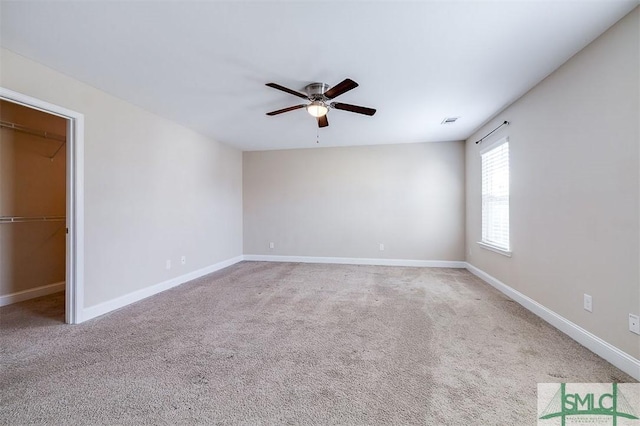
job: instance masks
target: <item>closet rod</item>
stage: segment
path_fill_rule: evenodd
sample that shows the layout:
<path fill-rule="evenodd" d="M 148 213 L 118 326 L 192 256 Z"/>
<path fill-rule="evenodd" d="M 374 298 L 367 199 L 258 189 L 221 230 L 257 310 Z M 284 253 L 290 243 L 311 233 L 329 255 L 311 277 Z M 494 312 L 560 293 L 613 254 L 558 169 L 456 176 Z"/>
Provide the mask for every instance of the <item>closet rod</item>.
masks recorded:
<path fill-rule="evenodd" d="M 26 222 L 49 221 L 65 221 L 67 217 L 63 216 L 28 216 L 30 217 L 24 216 L 0 216 L 0 223 L 11 223 Z"/>
<path fill-rule="evenodd" d="M 0 127 L 26 133 L 48 139 L 55 140 L 61 142 L 66 142 L 66 137 L 61 135 L 39 130 L 35 129 L 25 126 L 9 122 L 4 121 L 0 121 Z"/>

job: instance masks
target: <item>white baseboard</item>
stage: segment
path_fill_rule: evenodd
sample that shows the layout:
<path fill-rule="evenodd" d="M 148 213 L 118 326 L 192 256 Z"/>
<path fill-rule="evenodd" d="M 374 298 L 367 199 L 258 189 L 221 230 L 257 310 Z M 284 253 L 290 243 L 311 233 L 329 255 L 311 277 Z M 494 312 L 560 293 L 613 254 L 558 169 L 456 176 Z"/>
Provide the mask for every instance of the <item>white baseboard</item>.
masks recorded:
<path fill-rule="evenodd" d="M 605 341 L 579 326 L 547 308 L 544 306 L 507 285 L 471 264 L 467 263 L 467 269 L 472 273 L 521 305 L 573 339 L 626 373 L 640 381 L 640 361 L 632 356 Z"/>
<path fill-rule="evenodd" d="M 244 260 L 249 261 L 283 262 L 306 263 L 318 263 L 360 265 L 393 266 L 421 267 L 462 268 L 466 268 L 466 262 L 462 261 L 415 260 L 401 259 L 362 258 L 326 257 L 298 256 L 261 255 L 243 255 Z"/>
<path fill-rule="evenodd" d="M 82 315 L 79 322 L 83 322 L 115 310 L 154 295 L 203 276 L 217 271 L 237 263 L 243 260 L 243 256 L 238 256 L 186 274 L 133 292 L 105 302 L 83 309 Z"/>
<path fill-rule="evenodd" d="M 63 291 L 65 290 L 65 281 L 38 287 L 0 296 L 0 306 L 4 306 L 39 297 Z"/>

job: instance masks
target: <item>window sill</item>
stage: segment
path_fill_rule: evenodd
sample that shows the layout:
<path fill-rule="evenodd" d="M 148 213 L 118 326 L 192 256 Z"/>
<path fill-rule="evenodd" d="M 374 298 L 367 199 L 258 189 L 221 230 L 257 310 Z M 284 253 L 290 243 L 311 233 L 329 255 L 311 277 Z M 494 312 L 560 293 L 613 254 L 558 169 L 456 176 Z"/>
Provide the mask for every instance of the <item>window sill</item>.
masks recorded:
<path fill-rule="evenodd" d="M 480 246 L 481 247 L 485 249 L 502 255 L 507 257 L 511 257 L 512 256 L 512 252 L 508 250 L 503 249 L 484 242 L 477 242 Z"/>

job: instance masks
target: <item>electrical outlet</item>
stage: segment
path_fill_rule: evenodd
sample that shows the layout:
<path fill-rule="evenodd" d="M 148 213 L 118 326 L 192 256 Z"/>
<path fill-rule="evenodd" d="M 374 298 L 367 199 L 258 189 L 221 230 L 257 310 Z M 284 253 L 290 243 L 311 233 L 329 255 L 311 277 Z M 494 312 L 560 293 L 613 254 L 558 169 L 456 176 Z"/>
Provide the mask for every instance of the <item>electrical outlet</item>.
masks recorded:
<path fill-rule="evenodd" d="M 186 264 L 186 256 L 182 256 L 181 259 L 181 264 L 184 265 Z"/>
<path fill-rule="evenodd" d="M 380 251 L 384 251 L 384 244 L 382 243 L 379 244 L 379 249 Z"/>
<path fill-rule="evenodd" d="M 171 269 L 171 260 L 166 260 L 166 268 L 167 270 Z"/>
<path fill-rule="evenodd" d="M 270 242 L 269 244 L 269 248 L 272 249 L 276 248 L 275 247 L 275 246 L 274 242 Z"/>
<path fill-rule="evenodd" d="M 629 331 L 640 335 L 640 317 L 637 315 L 629 314 Z"/>
<path fill-rule="evenodd" d="M 592 312 L 592 296 L 588 295 L 589 294 L 584 294 L 584 309 L 590 312 Z"/>

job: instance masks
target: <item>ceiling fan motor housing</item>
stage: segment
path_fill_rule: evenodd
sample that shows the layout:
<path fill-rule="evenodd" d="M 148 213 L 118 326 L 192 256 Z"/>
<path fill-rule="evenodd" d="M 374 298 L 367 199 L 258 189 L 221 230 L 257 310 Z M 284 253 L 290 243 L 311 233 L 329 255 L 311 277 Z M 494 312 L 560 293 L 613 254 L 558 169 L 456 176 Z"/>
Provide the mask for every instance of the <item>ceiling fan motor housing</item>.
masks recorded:
<path fill-rule="evenodd" d="M 304 91 L 308 96 L 310 100 L 317 100 L 322 101 L 326 100 L 324 93 L 330 88 L 329 84 L 316 82 L 317 83 L 312 83 L 305 86 Z"/>

